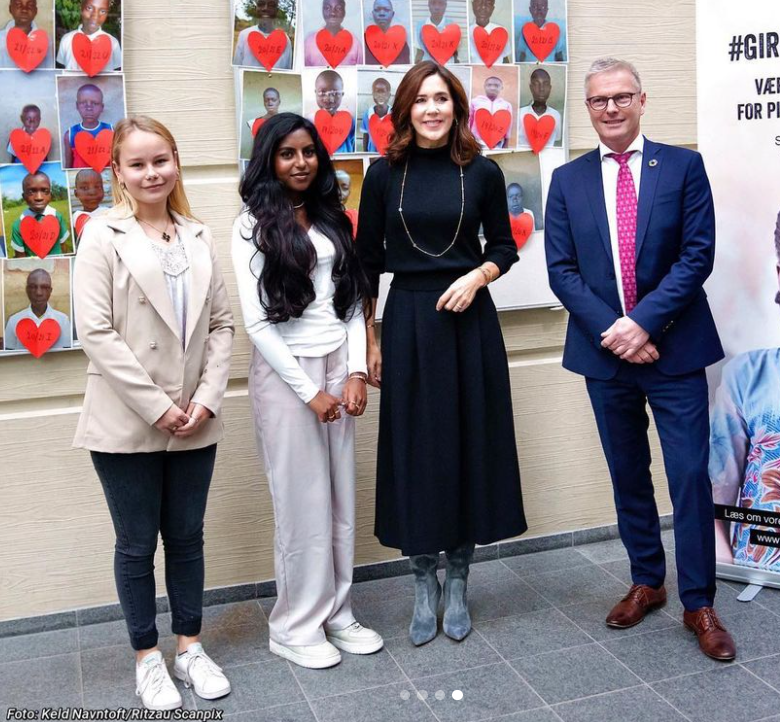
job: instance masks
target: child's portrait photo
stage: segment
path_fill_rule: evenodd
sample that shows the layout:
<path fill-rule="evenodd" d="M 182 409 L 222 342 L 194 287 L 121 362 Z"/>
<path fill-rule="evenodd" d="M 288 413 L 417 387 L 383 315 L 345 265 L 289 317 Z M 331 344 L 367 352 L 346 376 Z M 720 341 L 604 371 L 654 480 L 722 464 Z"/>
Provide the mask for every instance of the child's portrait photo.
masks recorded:
<path fill-rule="evenodd" d="M 55 0 L 57 48 L 56 67 L 90 73 L 115 71 L 122 69 L 122 0 Z"/>
<path fill-rule="evenodd" d="M 469 128 L 483 149 L 492 150 L 507 150 L 515 147 L 517 143 L 517 129 L 518 73 L 517 66 L 496 66 L 489 68 L 482 66 L 473 66 L 469 110 Z"/>
<path fill-rule="evenodd" d="M 359 124 L 356 148 L 358 152 L 373 153 L 382 153 L 388 141 L 388 136 L 392 134 L 392 123 L 391 118 L 393 99 L 397 88 L 404 76 L 404 71 L 378 71 L 360 69 L 358 73 L 358 112 Z"/>
<path fill-rule="evenodd" d="M 80 133 L 105 142 L 106 135 L 99 135 L 104 131 L 113 131 L 115 124 L 126 115 L 124 76 L 119 73 L 88 78 L 83 76 L 62 75 L 57 78 L 59 117 L 59 135 L 62 146 L 62 165 L 66 168 L 76 168 L 89 167 L 90 163 L 80 154 L 77 146 L 83 142 L 78 140 Z"/>
<path fill-rule="evenodd" d="M 240 139 L 239 154 L 241 159 L 250 159 L 255 136 L 267 119 L 281 112 L 290 112 L 303 115 L 301 76 L 296 74 L 270 73 L 263 71 L 245 70 L 242 74 Z"/>
<path fill-rule="evenodd" d="M 408 65 L 412 62 L 410 46 L 412 42 L 411 23 L 411 11 L 409 0 L 362 0 L 364 31 L 364 42 L 365 64 L 377 66 Z"/>
<path fill-rule="evenodd" d="M 61 258 L 57 259 L 28 259 L 3 263 L 3 277 L 2 292 L 5 322 L 3 335 L 4 349 L 8 351 L 23 351 L 31 347 L 38 351 L 72 348 L 71 269 L 71 259 Z"/>
<path fill-rule="evenodd" d="M 471 64 L 491 66 L 495 64 L 513 63 L 512 40 L 512 0 L 469 0 L 469 51 Z"/>
<path fill-rule="evenodd" d="M 96 217 L 110 210 L 114 204 L 111 189 L 111 177 L 112 171 L 108 168 L 99 173 L 89 167 L 84 169 L 67 171 L 73 237 L 77 245 L 86 224 L 92 217 Z"/>
<path fill-rule="evenodd" d="M 333 162 L 342 207 L 353 223 L 353 236 L 357 231 L 358 213 L 364 175 L 364 159 L 338 159 Z"/>
<path fill-rule="evenodd" d="M 566 65 L 535 65 L 525 64 L 520 66 L 520 106 L 518 128 L 518 149 L 532 149 L 539 153 L 543 149 L 564 147 L 566 83 Z"/>
<path fill-rule="evenodd" d="M 360 0 L 299 0 L 299 5 L 302 9 L 304 36 L 304 66 L 309 67 L 330 67 L 335 68 L 363 64 L 363 29 Z"/>
<path fill-rule="evenodd" d="M 254 68 L 261 67 L 267 70 L 289 70 L 293 68 L 295 30 L 296 22 L 296 0 L 234 0 L 233 65 Z"/>
<path fill-rule="evenodd" d="M 543 204 L 542 181 L 539 160 L 533 153 L 525 152 L 514 152 L 493 157 L 503 171 L 506 183 L 507 203 L 509 211 L 510 219 L 519 219 L 523 214 L 527 214 L 533 222 L 532 230 L 543 230 L 544 226 L 543 217 Z"/>
<path fill-rule="evenodd" d="M 60 161 L 60 151 L 58 136 L 55 71 L 40 71 L 28 74 L 19 70 L 0 71 L 0 97 L 3 101 L 0 105 L 0 163 L 8 163 L 19 164 L 31 158 L 47 161 Z M 35 149 L 43 150 L 43 134 L 35 135 L 38 130 L 48 130 L 50 135 L 50 147 L 48 153 L 42 157 Z M 16 130 L 23 130 L 25 135 L 15 133 L 12 141 L 12 133 Z M 32 145 L 30 139 L 25 136 L 32 136 Z"/>
<path fill-rule="evenodd" d="M 302 74 L 302 84 L 304 91 L 304 115 L 314 122 L 321 137 L 331 155 L 356 152 L 355 136 L 356 132 L 357 70 L 353 68 L 346 68 L 339 71 L 328 69 L 323 70 L 305 69 Z"/>
<path fill-rule="evenodd" d="M 566 0 L 514 0 L 515 58 L 517 62 L 566 62 L 568 58 L 567 35 L 567 19 Z"/>
<path fill-rule="evenodd" d="M 0 4 L 0 69 L 15 69 L 32 66 L 38 68 L 54 69 L 54 41 L 55 37 L 53 8 L 51 1 L 25 0 L 9 0 Z"/>
<path fill-rule="evenodd" d="M 412 5 L 414 63 L 432 59 L 442 65 L 464 64 L 469 62 L 468 45 L 468 0 L 428 0 L 424 3 L 417 0 Z"/>
<path fill-rule="evenodd" d="M 40 257 L 69 254 L 75 252 L 71 231 L 67 178 L 59 163 L 44 163 L 36 173 L 30 173 L 20 165 L 0 166 L 0 190 L 2 194 L 3 225 L 8 258 Z"/>

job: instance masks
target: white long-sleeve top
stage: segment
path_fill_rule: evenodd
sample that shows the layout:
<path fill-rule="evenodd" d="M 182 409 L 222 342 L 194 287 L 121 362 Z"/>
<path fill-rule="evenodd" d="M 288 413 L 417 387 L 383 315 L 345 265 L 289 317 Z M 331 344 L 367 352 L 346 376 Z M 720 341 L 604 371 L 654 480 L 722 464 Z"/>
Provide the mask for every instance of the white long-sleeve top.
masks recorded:
<path fill-rule="evenodd" d="M 315 249 L 317 260 L 313 276 L 315 298 L 306 308 L 300 318 L 292 318 L 285 322 L 274 324 L 268 320 L 258 294 L 258 281 L 264 265 L 264 254 L 258 251 L 251 239 L 255 219 L 244 210 L 234 222 L 232 242 L 232 257 L 245 327 L 250 338 L 263 358 L 296 393 L 305 404 L 311 401 L 320 389 L 302 369 L 295 357 L 322 357 L 338 349 L 346 340 L 348 344 L 348 372 L 367 372 L 366 357 L 366 331 L 362 308 L 358 308 L 346 322 L 338 318 L 333 302 L 336 287 L 331 277 L 336 250 L 333 242 L 314 227 L 309 230 L 308 235 Z"/>

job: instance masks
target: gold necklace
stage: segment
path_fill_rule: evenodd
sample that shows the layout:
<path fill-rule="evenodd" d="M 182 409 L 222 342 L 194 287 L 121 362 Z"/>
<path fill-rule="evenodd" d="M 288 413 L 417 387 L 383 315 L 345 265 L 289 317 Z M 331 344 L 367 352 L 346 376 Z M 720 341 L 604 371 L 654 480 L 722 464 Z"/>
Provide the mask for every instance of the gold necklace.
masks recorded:
<path fill-rule="evenodd" d="M 459 166 L 461 193 L 461 207 L 460 214 L 456 230 L 452 241 L 446 249 L 439 253 L 433 253 L 428 251 L 421 247 L 415 242 L 410 233 L 403 214 L 403 204 L 405 185 L 408 168 L 408 157 L 405 164 L 398 210 L 404 229 L 413 247 L 420 252 L 431 257 L 438 258 L 446 254 L 454 245 L 457 239 L 460 230 L 465 208 L 465 195 L 463 167 Z"/>
<path fill-rule="evenodd" d="M 157 228 L 147 221 L 137 216 L 138 221 L 151 228 L 157 232 L 161 234 L 161 237 L 164 242 L 169 242 L 171 239 L 171 235 L 167 233 L 167 229 L 168 225 L 166 223 L 166 227 L 164 231 L 161 231 Z M 168 223 L 171 222 L 169 217 Z"/>

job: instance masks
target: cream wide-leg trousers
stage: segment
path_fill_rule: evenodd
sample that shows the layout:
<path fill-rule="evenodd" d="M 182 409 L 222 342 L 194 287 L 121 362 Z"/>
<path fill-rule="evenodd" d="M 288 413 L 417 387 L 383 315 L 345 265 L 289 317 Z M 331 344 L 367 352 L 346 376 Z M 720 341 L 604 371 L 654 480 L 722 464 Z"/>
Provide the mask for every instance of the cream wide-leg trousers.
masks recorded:
<path fill-rule="evenodd" d="M 350 599 L 353 569 L 355 516 L 355 470 L 354 447 L 355 420 L 342 410 L 342 419 L 324 424 L 254 349 L 249 374 L 249 389 L 259 450 L 264 458 L 275 518 L 275 569 L 277 600 L 269 619 L 270 639 L 288 646 L 314 645 L 325 641 L 324 629 L 342 629 L 354 622 Z M 318 387 L 339 398 L 347 378 L 347 343 L 325 357 L 297 357 L 300 366 Z"/>

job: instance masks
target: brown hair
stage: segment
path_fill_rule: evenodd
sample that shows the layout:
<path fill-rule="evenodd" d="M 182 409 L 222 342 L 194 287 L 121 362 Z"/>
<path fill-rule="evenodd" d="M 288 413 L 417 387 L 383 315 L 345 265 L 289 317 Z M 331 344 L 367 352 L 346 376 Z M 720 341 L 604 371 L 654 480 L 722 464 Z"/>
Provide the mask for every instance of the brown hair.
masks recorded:
<path fill-rule="evenodd" d="M 130 133 L 137 130 L 155 134 L 162 138 L 170 145 L 179 174 L 173 189 L 167 199 L 168 210 L 191 220 L 197 220 L 192 213 L 189 202 L 186 196 L 181 175 L 181 166 L 177 147 L 174 137 L 164 125 L 151 117 L 140 115 L 136 115 L 121 119 L 115 126 L 111 151 L 112 169 L 119 165 L 120 150 L 123 142 Z M 135 214 L 137 207 L 135 200 L 120 183 L 114 170 L 112 177 L 112 188 L 114 203 L 113 213 L 121 217 L 128 217 Z"/>
<path fill-rule="evenodd" d="M 433 75 L 439 75 L 448 87 L 454 106 L 454 121 L 450 134 L 452 161 L 461 167 L 471 162 L 480 152 L 480 148 L 474 136 L 468 127 L 469 105 L 466 93 L 457 77 L 446 68 L 432 61 L 423 61 L 412 67 L 403 78 L 396 91 L 392 109 L 394 131 L 386 152 L 386 158 L 391 165 L 400 164 L 406 160 L 415 141 L 415 131 L 411 122 L 411 112 L 420 87 L 425 79 Z"/>

